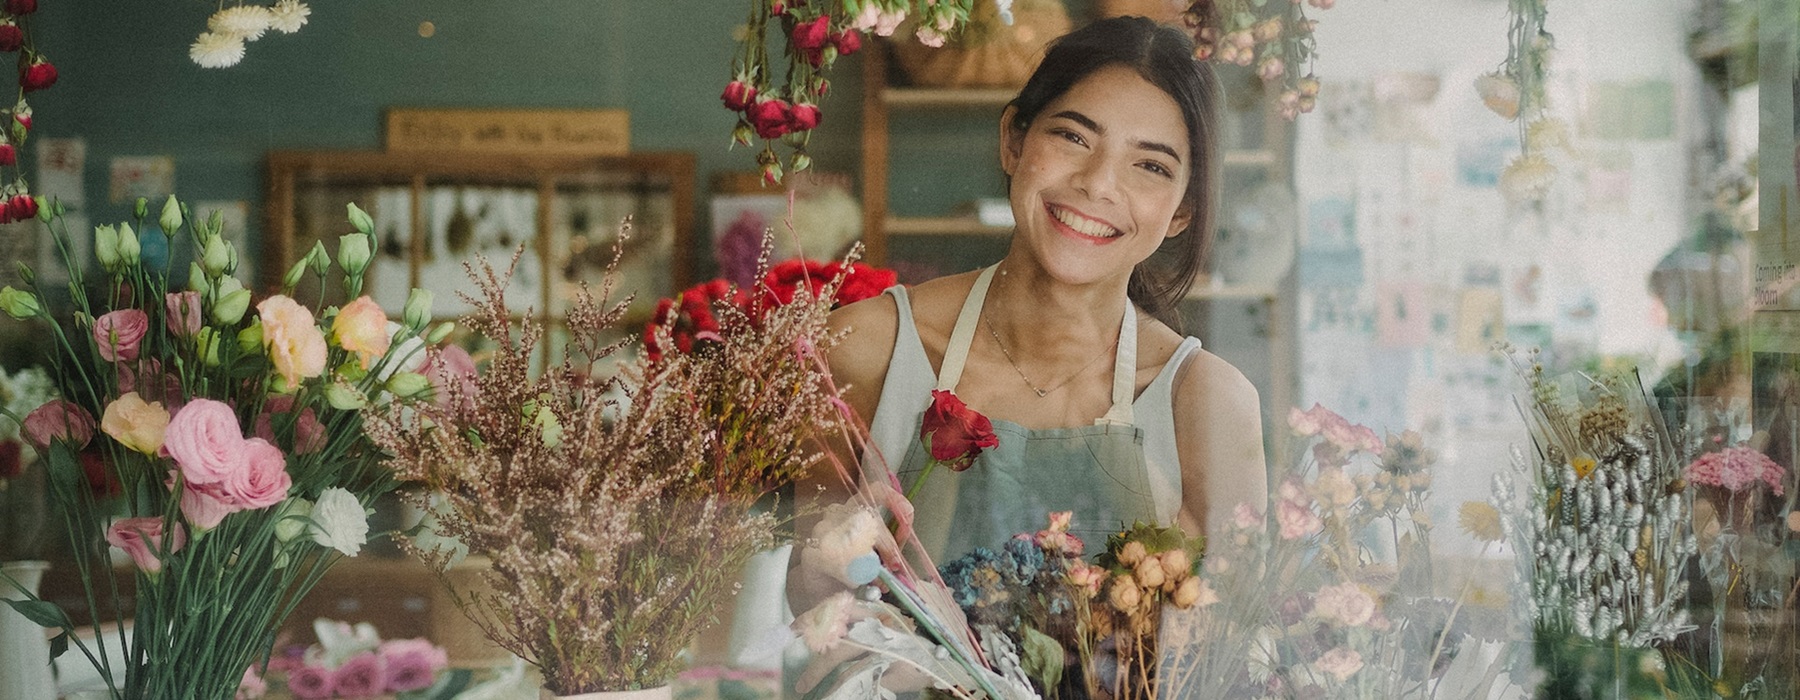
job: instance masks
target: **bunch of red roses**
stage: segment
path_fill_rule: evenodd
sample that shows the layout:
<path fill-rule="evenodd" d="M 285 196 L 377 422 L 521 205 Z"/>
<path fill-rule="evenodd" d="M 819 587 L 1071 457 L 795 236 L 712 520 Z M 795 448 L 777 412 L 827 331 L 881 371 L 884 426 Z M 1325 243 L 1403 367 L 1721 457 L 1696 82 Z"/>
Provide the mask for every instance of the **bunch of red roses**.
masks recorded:
<path fill-rule="evenodd" d="M 4 0 L 0 14 L 0 53 L 18 52 L 19 96 L 13 110 L 0 110 L 11 117 L 10 128 L 0 132 L 0 166 L 16 169 L 11 183 L 0 188 L 0 223 L 27 221 L 37 216 L 38 204 L 29 194 L 29 190 L 18 167 L 18 149 L 23 146 L 32 126 L 32 112 L 25 99 L 26 94 L 51 87 L 58 78 L 57 68 L 37 50 L 29 32 L 28 17 L 37 11 L 38 0 Z"/>
<path fill-rule="evenodd" d="M 783 176 L 782 158 L 776 153 L 774 141 L 782 140 L 793 150 L 787 166 L 796 173 L 811 166 L 806 150 L 811 131 L 819 125 L 823 115 L 818 103 L 830 88 L 824 74 L 839 57 L 860 51 L 865 32 L 888 37 L 910 13 L 929 26 L 951 29 L 967 23 L 973 0 L 753 0 L 745 39 L 734 67 L 734 76 L 720 95 L 725 107 L 740 116 L 733 132 L 733 145 L 750 145 L 754 137 L 766 141 L 757 158 L 765 184 L 779 183 Z M 772 23 L 786 41 L 784 52 L 787 62 L 785 81 L 779 84 L 769 62 L 766 41 Z"/>
<path fill-rule="evenodd" d="M 715 279 L 689 288 L 676 297 L 660 299 L 651 321 L 646 324 L 644 338 L 647 357 L 653 362 L 659 361 L 667 350 L 657 336 L 659 328 L 666 329 L 677 353 L 690 353 L 700 343 L 720 341 L 723 330 L 718 314 L 736 314 L 755 324 L 771 309 L 793 302 L 802 291 L 811 297 L 820 294 L 828 282 L 842 278 L 834 293 L 832 308 L 838 308 L 877 295 L 897 282 L 896 272 L 859 263 L 826 262 L 797 258 L 777 264 L 766 272 L 753 295 L 723 279 Z"/>

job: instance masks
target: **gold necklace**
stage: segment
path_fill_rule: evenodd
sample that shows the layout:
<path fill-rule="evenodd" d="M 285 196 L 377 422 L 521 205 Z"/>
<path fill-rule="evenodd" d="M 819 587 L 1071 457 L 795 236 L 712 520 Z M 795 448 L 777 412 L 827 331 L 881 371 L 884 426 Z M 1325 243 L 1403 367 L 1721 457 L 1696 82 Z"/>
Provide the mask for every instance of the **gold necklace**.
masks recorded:
<path fill-rule="evenodd" d="M 1105 356 L 1118 345 L 1119 340 L 1116 336 L 1114 341 L 1075 372 L 1053 386 L 1046 388 L 1040 388 L 1032 381 L 1008 350 L 991 322 L 991 315 L 982 314 L 983 322 L 997 346 L 1023 381 L 1038 397 L 1042 398 L 1066 385 L 1086 372 L 1100 358 Z M 1004 277 L 1004 270 L 1000 274 Z"/>

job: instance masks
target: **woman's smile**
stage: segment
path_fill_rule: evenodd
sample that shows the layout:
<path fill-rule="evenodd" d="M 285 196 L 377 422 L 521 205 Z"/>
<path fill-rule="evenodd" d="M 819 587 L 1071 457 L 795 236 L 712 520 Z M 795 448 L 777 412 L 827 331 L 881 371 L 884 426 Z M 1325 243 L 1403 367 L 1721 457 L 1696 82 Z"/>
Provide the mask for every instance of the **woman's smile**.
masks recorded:
<path fill-rule="evenodd" d="M 1120 229 L 1102 220 L 1090 217 L 1070 208 L 1051 203 L 1045 203 L 1045 210 L 1053 226 L 1058 232 L 1081 241 L 1096 245 L 1103 245 L 1118 240 L 1121 235 Z"/>

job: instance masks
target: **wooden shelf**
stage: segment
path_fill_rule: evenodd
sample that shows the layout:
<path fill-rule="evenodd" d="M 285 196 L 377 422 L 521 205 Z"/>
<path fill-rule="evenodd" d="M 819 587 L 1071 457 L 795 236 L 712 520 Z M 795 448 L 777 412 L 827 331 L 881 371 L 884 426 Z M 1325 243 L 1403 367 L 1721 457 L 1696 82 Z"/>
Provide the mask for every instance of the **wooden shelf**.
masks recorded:
<path fill-rule="evenodd" d="M 987 89 L 939 88 L 888 88 L 881 93 L 883 102 L 892 107 L 966 107 L 970 108 L 983 107 L 1002 108 L 1017 95 L 1017 90 L 1007 88 Z"/>
<path fill-rule="evenodd" d="M 1009 235 L 1013 229 L 1009 226 L 995 226 L 984 224 L 972 217 L 959 216 L 957 217 L 889 217 L 885 223 L 885 230 L 888 235 L 967 235 L 1000 236 Z"/>

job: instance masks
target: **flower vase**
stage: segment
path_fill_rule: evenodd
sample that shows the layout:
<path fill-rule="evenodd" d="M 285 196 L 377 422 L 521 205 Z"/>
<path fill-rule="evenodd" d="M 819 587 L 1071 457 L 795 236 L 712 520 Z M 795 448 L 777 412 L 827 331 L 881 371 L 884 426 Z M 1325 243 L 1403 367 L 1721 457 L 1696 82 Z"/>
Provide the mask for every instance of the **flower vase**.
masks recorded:
<path fill-rule="evenodd" d="M 0 700 L 40 700 L 57 697 L 50 663 L 50 647 L 43 627 L 27 619 L 9 606 L 0 606 Z M 13 582 L 0 577 L 0 599 L 13 600 L 28 599 L 11 583 L 16 582 L 32 595 L 36 595 L 43 572 L 50 567 L 45 561 L 14 561 L 0 564 L 0 573 Z"/>
<path fill-rule="evenodd" d="M 540 700 L 673 700 L 673 686 L 665 685 L 659 687 L 639 690 L 605 691 L 567 695 L 558 695 L 546 688 L 540 691 Z"/>

